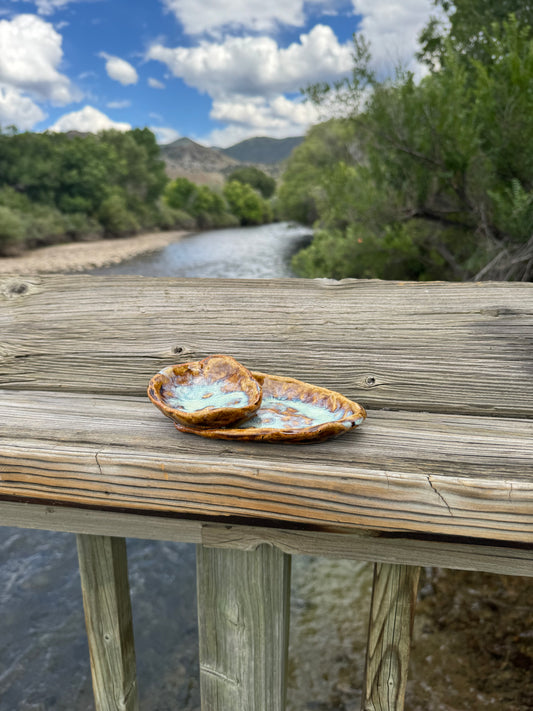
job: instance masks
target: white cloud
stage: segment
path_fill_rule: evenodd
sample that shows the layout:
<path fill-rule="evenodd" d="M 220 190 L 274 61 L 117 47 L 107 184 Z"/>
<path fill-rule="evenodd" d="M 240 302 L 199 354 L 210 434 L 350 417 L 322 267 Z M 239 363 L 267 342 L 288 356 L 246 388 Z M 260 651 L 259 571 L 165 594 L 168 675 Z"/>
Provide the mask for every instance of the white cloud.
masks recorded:
<path fill-rule="evenodd" d="M 134 67 L 127 61 L 115 56 L 109 54 L 105 52 L 100 52 L 99 56 L 106 59 L 106 70 L 109 77 L 119 82 L 123 85 L 136 84 L 138 80 L 138 74 Z"/>
<path fill-rule="evenodd" d="M 280 95 L 270 100 L 260 97 L 248 98 L 250 97 L 233 97 L 231 101 L 214 101 L 210 117 L 228 124 L 225 128 L 215 130 L 202 141 L 208 144 L 224 147 L 253 136 L 264 135 L 281 138 L 303 134 L 311 124 L 318 122 L 321 118 L 319 111 L 312 103 L 287 99 L 284 95 Z"/>
<path fill-rule="evenodd" d="M 43 111 L 31 99 L 12 87 L 0 85 L 0 126 L 4 128 L 10 125 L 14 125 L 20 130 L 25 130 L 30 129 L 37 123 L 46 117 Z"/>
<path fill-rule="evenodd" d="M 59 132 L 65 132 L 73 130 L 83 132 L 96 133 L 103 130 L 114 129 L 121 131 L 126 131 L 131 129 L 131 125 L 127 123 L 113 121 L 108 116 L 91 106 L 85 106 L 83 109 L 63 115 L 48 130 Z"/>
<path fill-rule="evenodd" d="M 318 120 L 319 116 L 317 108 L 312 103 L 292 101 L 281 95 L 270 101 L 260 97 L 251 99 L 244 97 L 239 101 L 234 98 L 230 101 L 215 101 L 210 116 L 216 120 L 248 126 L 262 131 L 272 129 L 286 129 L 295 126 L 307 126 L 311 123 Z"/>
<path fill-rule="evenodd" d="M 149 77 L 147 81 L 148 81 L 148 85 L 152 88 L 159 89 L 164 89 L 166 85 L 162 82 L 154 78 L 150 77 Z"/>
<path fill-rule="evenodd" d="M 107 103 L 107 107 L 109 108 L 116 109 L 120 109 L 127 108 L 131 106 L 131 101 L 129 100 L 117 100 L 115 101 L 111 101 Z"/>
<path fill-rule="evenodd" d="M 178 139 L 182 135 L 177 131 L 170 127 L 163 127 L 151 126 L 150 129 L 154 134 L 156 138 L 157 144 L 167 144 L 172 142 Z"/>
<path fill-rule="evenodd" d="M 198 46 L 169 48 L 156 43 L 148 51 L 147 58 L 164 62 L 175 76 L 181 78 L 189 85 L 209 94 L 213 100 L 211 119 L 229 124 L 226 128 L 216 130 L 203 141 L 218 145 L 228 145 L 237 140 L 255 135 L 289 136 L 303 134 L 311 124 L 321 119 L 317 110 L 312 104 L 284 96 L 298 94 L 301 88 L 312 82 L 339 79 L 349 71 L 352 65 L 352 43 L 341 44 L 329 26 L 317 25 L 309 33 L 301 35 L 299 40 L 284 49 L 271 37 L 229 37 L 219 42 L 202 41 Z"/>
<path fill-rule="evenodd" d="M 176 18 L 183 26 L 186 33 L 191 34 L 201 34 L 205 33 L 216 34 L 222 30 L 232 30 L 244 28 L 256 32 L 272 31 L 281 25 L 299 27 L 305 25 L 305 6 L 311 4 L 323 6 L 327 11 L 333 11 L 337 5 L 343 5 L 342 0 L 296 0 L 229 0 L 222 2 L 218 0 L 202 0 L 200 8 L 197 0 L 162 0 L 165 7 L 174 14 Z"/>
<path fill-rule="evenodd" d="M 36 6 L 37 12 L 41 15 L 52 15 L 55 11 L 60 9 L 73 2 L 79 2 L 79 0 L 14 0 L 15 2 L 20 1 L 28 3 L 30 2 Z"/>
<path fill-rule="evenodd" d="M 51 24 L 34 15 L 24 14 L 15 17 L 11 20 L 0 20 L 0 45 L 3 49 L 0 53 L 0 82 L 24 92 L 38 100 L 47 100 L 57 105 L 64 105 L 80 98 L 80 93 L 72 86 L 68 77 L 60 73 L 57 69 L 62 60 L 62 37 Z"/>
<path fill-rule="evenodd" d="M 318 24 L 287 47 L 282 47 L 272 35 L 272 30 L 282 26 L 303 26 L 310 2 L 301 0 L 225 0 L 205 0 L 199 13 L 197 0 L 162 0 L 169 11 L 173 12 L 188 34 L 205 34 L 196 45 L 171 47 L 157 41 L 148 50 L 145 58 L 163 62 L 174 76 L 211 97 L 213 103 L 210 117 L 223 126 L 200 140 L 208 144 L 224 146 L 254 135 L 286 136 L 303 134 L 312 123 L 346 111 L 345 107 L 330 105 L 319 110 L 313 105 L 294 98 L 301 88 L 316 82 L 337 80 L 349 76 L 353 65 L 353 42 L 340 43 L 330 26 Z M 353 29 L 364 33 L 371 44 L 373 64 L 380 76 L 391 75 L 398 65 L 412 69 L 420 76 L 424 71 L 414 58 L 418 35 L 436 9 L 432 0 L 350 0 L 353 13 Z M 347 8 L 347 0 L 311 0 L 322 12 L 331 14 Z M 264 34 L 242 36 L 243 28 Z M 355 15 L 361 16 L 358 27 Z"/>
<path fill-rule="evenodd" d="M 39 13 L 43 15 L 49 15 L 72 2 L 76 2 L 78 0 L 35 0 L 35 4 Z"/>
<path fill-rule="evenodd" d="M 274 96 L 281 93 L 298 92 L 300 88 L 312 82 L 335 79 L 345 75 L 352 65 L 352 43 L 341 44 L 329 26 L 317 25 L 307 34 L 301 34 L 299 43 L 294 43 L 286 48 L 280 48 L 275 40 L 269 37 L 230 37 L 221 42 L 201 42 L 198 46 L 169 48 L 156 43 L 148 50 L 147 58 L 164 62 L 175 76 L 181 78 L 189 85 L 208 93 L 213 97 L 222 97 L 234 94 L 254 96 Z"/>
<path fill-rule="evenodd" d="M 431 0 L 365 0 L 352 0 L 355 13 L 364 16 L 358 29 L 370 41 L 373 64 L 381 74 L 391 75 L 398 64 L 415 71 L 418 75 L 423 70 L 417 63 L 414 56 L 418 48 L 417 38 L 429 19 L 430 15 L 439 16 L 440 12 L 434 5 Z"/>

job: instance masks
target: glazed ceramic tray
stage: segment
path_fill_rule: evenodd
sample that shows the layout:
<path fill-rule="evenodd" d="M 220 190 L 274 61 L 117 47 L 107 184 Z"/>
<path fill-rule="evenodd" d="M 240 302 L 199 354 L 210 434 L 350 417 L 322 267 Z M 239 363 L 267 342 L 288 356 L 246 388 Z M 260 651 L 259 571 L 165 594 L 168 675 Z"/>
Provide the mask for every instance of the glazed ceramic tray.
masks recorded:
<path fill-rule="evenodd" d="M 230 356 L 222 355 L 213 355 L 197 361 L 167 367 L 151 378 L 148 387 L 148 396 L 155 406 L 168 417 L 180 424 L 196 427 L 221 427 L 236 423 L 256 412 L 261 402 L 261 388 L 249 370 Z"/>
<path fill-rule="evenodd" d="M 364 408 L 333 391 L 307 384 L 291 378 L 252 372 L 253 377 L 258 381 L 262 388 L 262 403 L 257 411 L 231 427 L 197 427 L 175 422 L 176 428 L 183 432 L 196 434 L 204 437 L 231 440 L 245 440 L 303 442 L 318 441 L 340 435 L 361 424 L 367 415 Z"/>

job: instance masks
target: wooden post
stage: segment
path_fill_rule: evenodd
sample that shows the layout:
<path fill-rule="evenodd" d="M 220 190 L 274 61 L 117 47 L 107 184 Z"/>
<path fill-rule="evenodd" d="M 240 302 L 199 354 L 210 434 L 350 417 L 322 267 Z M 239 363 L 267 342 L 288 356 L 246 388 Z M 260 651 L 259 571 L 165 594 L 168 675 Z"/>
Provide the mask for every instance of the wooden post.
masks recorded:
<path fill-rule="evenodd" d="M 197 547 L 200 684 L 203 711 L 282 711 L 285 707 L 289 621 L 290 579 L 290 556 L 271 546 L 263 545 L 252 551 Z"/>
<path fill-rule="evenodd" d="M 367 647 L 365 677 L 361 707 L 362 711 L 403 711 L 414 613 L 420 568 L 412 566 L 376 563 L 374 567 L 374 577 Z"/>
<path fill-rule="evenodd" d="M 124 538 L 78 534 L 77 539 L 79 564 L 90 655 L 96 711 L 138 711 L 138 700 L 133 629 L 127 570 L 126 543 Z"/>

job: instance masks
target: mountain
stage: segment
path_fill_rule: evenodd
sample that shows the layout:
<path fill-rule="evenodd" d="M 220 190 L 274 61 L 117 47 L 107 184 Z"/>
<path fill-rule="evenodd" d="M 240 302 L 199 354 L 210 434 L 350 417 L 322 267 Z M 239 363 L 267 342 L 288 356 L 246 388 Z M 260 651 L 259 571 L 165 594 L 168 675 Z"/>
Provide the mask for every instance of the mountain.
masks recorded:
<path fill-rule="evenodd" d="M 241 163 L 216 149 L 203 146 L 187 138 L 181 138 L 172 143 L 160 146 L 161 155 L 166 165 L 167 175 L 172 179 L 179 177 L 185 177 L 194 182 L 202 184 L 223 184 L 224 174 L 229 172 Z"/>
<path fill-rule="evenodd" d="M 253 165 L 277 179 L 283 170 L 283 161 L 287 159 L 293 149 L 303 141 L 303 136 L 284 139 L 276 139 L 264 137 L 258 137 L 243 141 L 225 149 L 203 146 L 187 138 L 181 138 L 170 144 L 160 146 L 161 156 L 165 163 L 167 175 L 171 178 L 184 177 L 198 184 L 206 184 L 212 187 L 223 185 L 226 177 L 236 168 L 243 165 Z"/>
<path fill-rule="evenodd" d="M 288 158 L 293 149 L 297 146 L 304 140 L 303 136 L 278 139 L 267 137 L 257 137 L 245 140 L 228 148 L 218 150 L 227 156 L 247 164 L 272 164 L 281 162 Z"/>

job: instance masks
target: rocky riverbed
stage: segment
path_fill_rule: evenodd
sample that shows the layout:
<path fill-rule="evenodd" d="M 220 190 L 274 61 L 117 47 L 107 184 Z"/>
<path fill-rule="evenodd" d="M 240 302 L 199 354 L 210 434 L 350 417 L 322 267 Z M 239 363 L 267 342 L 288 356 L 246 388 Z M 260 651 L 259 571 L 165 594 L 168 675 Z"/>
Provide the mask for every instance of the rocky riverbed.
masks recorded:
<path fill-rule="evenodd" d="M 170 231 L 137 235 L 132 237 L 116 239 L 105 239 L 87 242 L 78 242 L 48 246 L 29 251 L 19 256 L 0 258 L 0 274 L 27 273 L 42 273 L 75 272 L 117 264 L 141 255 L 160 250 L 179 240 L 189 233 L 182 231 Z"/>

